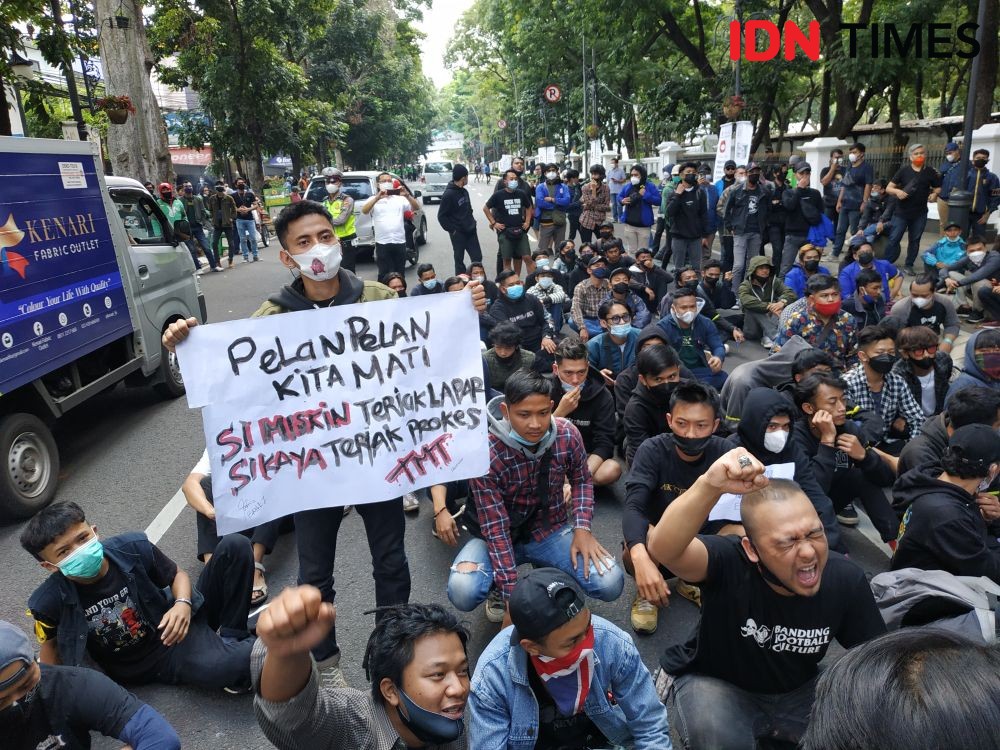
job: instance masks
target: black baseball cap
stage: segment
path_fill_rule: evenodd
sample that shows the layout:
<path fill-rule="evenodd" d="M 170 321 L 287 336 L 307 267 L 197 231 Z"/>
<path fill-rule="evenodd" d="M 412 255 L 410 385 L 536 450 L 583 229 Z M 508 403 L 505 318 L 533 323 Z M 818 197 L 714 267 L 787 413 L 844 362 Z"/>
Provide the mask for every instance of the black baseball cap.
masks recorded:
<path fill-rule="evenodd" d="M 727 160 L 724 165 L 724 169 L 736 169 L 737 165 L 735 161 L 731 160 Z"/>
<path fill-rule="evenodd" d="M 796 174 L 807 172 L 811 172 L 811 167 L 807 161 L 803 160 L 796 164 L 794 170 Z"/>
<path fill-rule="evenodd" d="M 34 660 L 34 654 L 28 637 L 21 629 L 6 621 L 0 621 L 0 670 L 5 669 L 12 664 L 20 663 L 24 666 L 8 679 L 0 683 L 0 690 L 8 688 L 23 679 L 25 670 L 29 668 Z"/>
<path fill-rule="evenodd" d="M 961 224 L 957 223 L 959 222 L 952 221 L 945 225 L 944 230 L 945 230 L 949 229 L 953 227 L 961 229 Z"/>
<path fill-rule="evenodd" d="M 598 263 L 607 263 L 606 259 L 601 255 L 596 253 L 589 259 L 588 266 L 592 266 Z"/>
<path fill-rule="evenodd" d="M 980 424 L 971 424 L 958 428 L 949 439 L 947 453 L 953 457 L 959 459 L 969 468 L 982 472 L 981 476 L 986 476 L 989 470 L 989 466 L 1000 461 L 1000 435 L 990 425 Z"/>
<path fill-rule="evenodd" d="M 754 161 L 750 161 L 746 167 L 747 172 L 755 170 L 761 170 L 761 165 Z"/>
<path fill-rule="evenodd" d="M 537 642 L 571 620 L 586 608 L 583 595 L 576 581 L 572 576 L 557 568 L 537 568 L 519 578 L 508 601 L 509 612 L 514 628 L 511 634 L 510 643 L 515 646 L 523 637 Z"/>

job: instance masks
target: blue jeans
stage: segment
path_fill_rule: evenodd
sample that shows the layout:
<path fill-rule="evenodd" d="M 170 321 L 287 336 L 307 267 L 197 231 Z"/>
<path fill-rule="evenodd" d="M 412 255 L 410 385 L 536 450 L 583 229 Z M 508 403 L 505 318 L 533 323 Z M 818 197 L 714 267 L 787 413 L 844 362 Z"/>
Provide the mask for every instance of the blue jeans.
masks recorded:
<path fill-rule="evenodd" d="M 721 390 L 728 377 L 727 373 L 723 369 L 714 374 L 709 367 L 700 367 L 698 368 L 692 368 L 691 371 L 697 381 L 713 386 L 717 390 Z"/>
<path fill-rule="evenodd" d="M 797 744 L 805 732 L 814 698 L 815 680 L 811 680 L 797 690 L 782 694 L 764 694 L 745 691 L 721 679 L 693 674 L 686 674 L 677 678 L 671 687 L 667 701 L 671 725 L 678 731 L 684 748 L 724 748 L 728 750 L 756 750 L 758 739 L 766 738 Z"/>
<path fill-rule="evenodd" d="M 254 258 L 258 258 L 258 253 L 255 223 L 253 219 L 236 219 L 238 243 L 244 259 L 248 259 L 249 253 L 252 252 Z"/>
<path fill-rule="evenodd" d="M 895 264 L 900 254 L 901 249 L 900 245 L 904 233 L 908 233 L 908 245 L 905 263 L 905 267 L 912 267 L 917 258 L 920 240 L 927 221 L 927 215 L 924 213 L 909 221 L 904 217 L 897 214 L 893 216 L 889 231 L 889 240 L 885 252 L 885 259 Z"/>
<path fill-rule="evenodd" d="M 515 560 L 518 564 L 529 563 L 545 567 L 556 567 L 575 577 L 580 586 L 588 596 L 604 601 L 613 601 L 619 597 L 623 589 L 624 581 L 622 570 L 613 558 L 608 560 L 610 567 L 600 576 L 593 564 L 590 565 L 589 580 L 583 577 L 582 556 L 577 563 L 579 570 L 573 570 L 570 554 L 574 528 L 567 526 L 543 540 L 514 545 Z M 447 595 L 452 604 L 461 611 L 470 611 L 486 600 L 493 583 L 493 571 L 486 542 L 477 538 L 470 541 L 458 552 L 452 564 L 447 586 Z M 458 565 L 465 562 L 477 564 L 476 571 L 458 572 Z"/>
<path fill-rule="evenodd" d="M 846 236 L 848 232 L 852 235 L 857 231 L 860 218 L 860 208 L 854 208 L 850 209 L 844 208 L 840 212 L 837 224 L 833 247 L 833 257 L 840 256 Z"/>

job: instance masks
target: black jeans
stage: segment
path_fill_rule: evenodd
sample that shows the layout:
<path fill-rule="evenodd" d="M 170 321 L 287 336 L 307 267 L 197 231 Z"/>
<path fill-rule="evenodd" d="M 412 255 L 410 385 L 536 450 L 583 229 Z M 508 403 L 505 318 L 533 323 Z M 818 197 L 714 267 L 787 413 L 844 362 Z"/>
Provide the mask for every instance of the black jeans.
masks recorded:
<path fill-rule="evenodd" d="M 734 260 L 733 235 L 722 235 L 720 241 L 721 251 L 720 256 L 720 260 L 722 267 L 722 272 L 726 273 L 733 270 Z"/>
<path fill-rule="evenodd" d="M 592 241 L 593 235 L 596 230 L 588 228 L 582 225 L 579 225 L 579 231 L 581 239 L 581 243 L 589 243 Z"/>
<path fill-rule="evenodd" d="M 769 224 L 767 228 L 767 241 L 771 244 L 772 253 L 771 260 L 773 268 L 772 274 L 777 277 L 782 266 L 782 259 L 784 240 L 784 227 L 780 225 Z M 761 251 L 763 254 L 763 246 Z"/>
<path fill-rule="evenodd" d="M 342 254 L 342 258 L 341 267 L 354 273 L 356 269 L 356 263 L 357 251 L 354 245 L 355 237 L 349 239 L 343 238 L 340 239 Z"/>
<path fill-rule="evenodd" d="M 566 239 L 575 242 L 576 235 L 580 229 L 579 222 L 579 215 L 568 214 L 568 223 Z"/>
<path fill-rule="evenodd" d="M 449 233 L 451 243 L 453 251 L 455 270 L 455 275 L 466 273 L 466 267 L 464 261 L 465 255 L 467 251 L 471 262 L 482 262 L 482 252 L 476 231 L 471 231 L 457 230 Z"/>
<path fill-rule="evenodd" d="M 372 560 L 376 607 L 408 602 L 411 586 L 410 573 L 404 547 L 405 523 L 401 499 L 355 505 L 355 510 L 363 520 Z M 303 511 L 295 514 L 295 525 L 299 562 L 298 583 L 316 586 L 320 591 L 324 601 L 334 603 L 335 595 L 333 570 L 336 556 L 337 537 L 343 517 L 343 509 L 338 507 Z M 340 653 L 336 640 L 336 628 L 332 627 L 325 639 L 311 651 L 318 662 Z"/>
<path fill-rule="evenodd" d="M 228 258 L 231 263 L 237 251 L 237 237 L 235 225 L 228 227 L 213 227 L 212 246 L 216 253 L 217 258 L 221 261 L 222 255 L 221 242 L 222 237 L 225 236 L 228 246 Z"/>
<path fill-rule="evenodd" d="M 224 538 L 218 535 L 215 521 L 197 512 L 196 517 L 197 541 L 197 558 L 203 561 L 206 554 L 214 555 L 220 543 Z M 265 548 L 266 555 L 272 551 L 280 532 L 280 528 L 284 519 L 277 519 L 239 533 L 250 540 L 251 544 L 262 544 Z M 208 501 L 214 505 L 213 500 L 211 476 L 204 476 L 200 483 Z"/>
<path fill-rule="evenodd" d="M 856 499 L 860 502 L 884 542 L 898 538 L 899 519 L 886 497 L 883 489 L 868 480 L 858 468 L 852 468 L 837 475 L 832 483 L 829 495 L 837 513 Z"/>
<path fill-rule="evenodd" d="M 386 275 L 391 272 L 396 272 L 404 275 L 405 268 L 406 248 L 405 243 L 390 243 L 386 244 L 376 243 L 376 248 L 375 252 L 378 275 L 378 280 L 383 281 Z"/>

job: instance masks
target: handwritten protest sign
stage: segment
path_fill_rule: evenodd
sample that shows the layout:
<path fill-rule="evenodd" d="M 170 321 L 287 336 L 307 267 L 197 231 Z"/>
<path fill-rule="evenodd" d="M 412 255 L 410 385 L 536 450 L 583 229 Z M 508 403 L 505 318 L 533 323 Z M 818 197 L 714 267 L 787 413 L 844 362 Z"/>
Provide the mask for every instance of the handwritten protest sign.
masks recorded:
<path fill-rule="evenodd" d="M 742 494 L 723 493 L 711 511 L 708 520 L 725 520 L 739 522 L 741 518 L 740 509 Z M 764 475 L 769 478 L 794 479 L 795 464 L 793 462 L 765 465 Z"/>
<path fill-rule="evenodd" d="M 177 352 L 191 408 L 201 408 L 211 467 L 218 533 L 237 531 L 302 510 L 388 500 L 420 487 L 479 476 L 488 470 L 486 399 L 478 334 L 478 321 L 468 294 L 446 294 L 311 310 L 195 327 Z"/>

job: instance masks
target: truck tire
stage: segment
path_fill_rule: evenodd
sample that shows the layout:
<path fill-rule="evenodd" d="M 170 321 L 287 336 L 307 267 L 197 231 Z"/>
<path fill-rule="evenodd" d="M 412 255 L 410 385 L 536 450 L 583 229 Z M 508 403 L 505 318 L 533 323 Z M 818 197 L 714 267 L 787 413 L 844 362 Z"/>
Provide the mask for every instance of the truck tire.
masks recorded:
<path fill-rule="evenodd" d="M 48 427 L 34 415 L 23 413 L 13 413 L 0 418 L 0 456 L 3 460 L 3 470 L 0 474 L 0 516 L 12 518 L 27 518 L 52 501 L 58 484 L 59 464 L 58 448 Z"/>
<path fill-rule="evenodd" d="M 161 345 L 160 375 L 163 379 L 154 385 L 156 391 L 165 398 L 174 399 L 184 395 L 186 391 L 176 354 L 168 351 Z"/>

